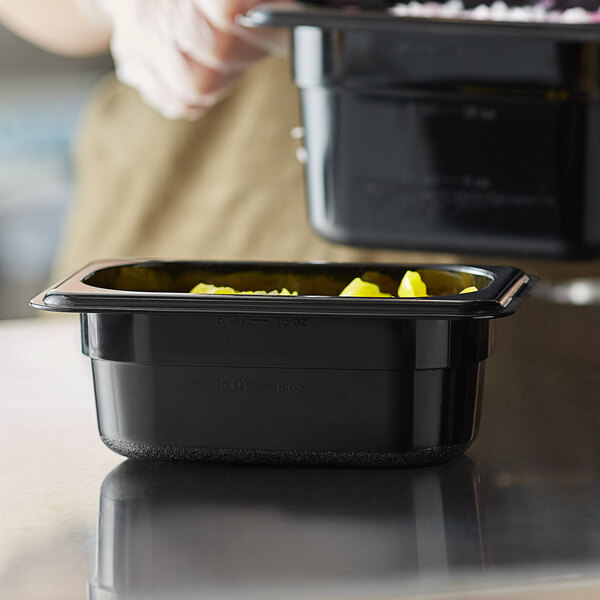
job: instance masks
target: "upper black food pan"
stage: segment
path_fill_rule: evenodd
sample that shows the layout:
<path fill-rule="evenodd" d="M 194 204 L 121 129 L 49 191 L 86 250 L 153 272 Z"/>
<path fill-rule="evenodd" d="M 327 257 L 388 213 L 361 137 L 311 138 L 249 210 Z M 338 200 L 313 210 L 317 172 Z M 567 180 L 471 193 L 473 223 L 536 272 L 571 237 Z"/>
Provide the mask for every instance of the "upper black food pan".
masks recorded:
<path fill-rule="evenodd" d="M 477 434 L 485 362 L 493 345 L 493 319 L 512 314 L 533 287 L 535 279 L 512 267 L 492 267 L 376 264 L 126 261 L 94 262 L 32 300 L 32 306 L 45 310 L 81 313 L 82 351 L 91 358 L 100 434 L 107 446 L 128 457 L 246 462 L 417 466 L 449 460 L 464 452 Z M 393 293 L 407 268 L 420 272 L 432 297 L 410 299 L 337 297 L 346 284 L 358 276 L 381 286 L 382 291 Z M 299 296 L 197 295 L 188 291 L 199 282 L 230 286 L 243 290 L 297 289 Z M 457 292 L 473 284 L 479 291 L 465 295 Z"/>
<path fill-rule="evenodd" d="M 350 245 L 565 259 L 594 257 L 600 249 L 600 24 L 509 22 L 456 19 L 401 17 L 382 10 L 347 10 L 296 3 L 268 3 L 253 10 L 242 20 L 245 25 L 293 28 L 293 75 L 301 93 L 309 213 L 312 227 L 326 239 Z"/>

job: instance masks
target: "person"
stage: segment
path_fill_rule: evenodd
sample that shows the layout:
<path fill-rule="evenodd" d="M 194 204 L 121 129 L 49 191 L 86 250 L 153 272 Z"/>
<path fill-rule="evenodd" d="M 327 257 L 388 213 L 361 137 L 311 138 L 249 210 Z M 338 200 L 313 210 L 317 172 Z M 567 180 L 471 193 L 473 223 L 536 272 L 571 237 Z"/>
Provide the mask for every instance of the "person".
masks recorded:
<path fill-rule="evenodd" d="M 308 260 L 386 262 L 499 262 L 493 259 L 355 248 L 328 243 L 313 232 L 308 221 L 303 170 L 295 155 L 299 144 L 289 133 L 301 123 L 299 102 L 280 32 L 270 30 L 248 31 L 236 24 L 236 16 L 259 4 L 257 0 L 55 0 L 0 0 L 0 20 L 25 38 L 55 53 L 84 55 L 111 50 L 117 72 L 98 83 L 89 103 L 76 147 L 76 200 L 71 210 L 54 274 L 61 277 L 95 258 L 146 257 L 210 260 Z M 590 264 L 555 263 L 551 266 L 511 259 L 512 263 L 537 272 L 566 276 L 590 272 Z"/>
<path fill-rule="evenodd" d="M 79 55 L 111 50 L 117 72 L 99 81 L 90 99 L 75 148 L 76 198 L 69 215 L 53 276 L 60 277 L 97 258 L 150 257 L 210 260 L 289 260 L 366 261 L 410 259 L 411 254 L 352 248 L 327 242 L 315 234 L 308 223 L 303 168 L 295 156 L 300 143 L 289 132 L 301 124 L 299 102 L 281 32 L 267 30 L 254 33 L 238 27 L 234 18 L 260 2 L 253 0 L 57 0 L 0 1 L 0 20 L 25 38 L 55 53 Z"/>

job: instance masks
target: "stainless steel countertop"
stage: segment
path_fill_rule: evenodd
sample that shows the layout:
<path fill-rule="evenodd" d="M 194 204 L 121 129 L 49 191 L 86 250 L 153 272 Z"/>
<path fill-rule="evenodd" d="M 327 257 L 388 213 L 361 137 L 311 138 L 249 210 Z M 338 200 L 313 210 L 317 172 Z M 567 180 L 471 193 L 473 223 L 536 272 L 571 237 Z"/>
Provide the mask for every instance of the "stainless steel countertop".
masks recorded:
<path fill-rule="evenodd" d="M 92 598 L 96 600 L 144 598 L 326 599 L 388 598 L 587 598 L 600 598 L 600 344 L 600 307 L 557 306 L 533 299 L 515 316 L 498 322 L 497 349 L 488 361 L 480 435 L 465 457 L 442 467 L 408 470 L 291 469 L 127 462 L 103 447 L 97 436 L 90 367 L 79 351 L 78 320 L 71 318 L 37 319 L 0 323 L 0 599 Z"/>

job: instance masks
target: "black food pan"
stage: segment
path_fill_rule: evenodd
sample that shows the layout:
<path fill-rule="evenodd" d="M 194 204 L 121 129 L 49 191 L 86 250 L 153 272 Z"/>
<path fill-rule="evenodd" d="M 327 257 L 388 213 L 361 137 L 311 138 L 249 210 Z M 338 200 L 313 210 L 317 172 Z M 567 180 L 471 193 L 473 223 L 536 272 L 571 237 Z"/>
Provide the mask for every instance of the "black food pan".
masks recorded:
<path fill-rule="evenodd" d="M 381 10 L 348 10 L 296 3 L 267 3 L 249 12 L 241 21 L 248 26 L 290 27 L 293 31 L 293 75 L 301 96 L 309 216 L 313 230 L 331 241 L 356 246 L 563 259 L 591 258 L 600 254 L 600 84 L 600 23 L 510 22 L 400 16 Z"/>
<path fill-rule="evenodd" d="M 114 261 L 94 262 L 32 299 L 32 306 L 44 310 L 81 313 L 82 352 L 91 358 L 100 434 L 105 444 L 124 456 L 154 459 L 221 460 L 233 462 L 415 466 L 447 461 L 463 453 L 477 435 L 485 364 L 493 345 L 494 318 L 512 315 L 537 281 L 517 268 L 434 265 L 165 261 Z M 369 298 L 337 296 L 349 281 L 359 276 L 393 294 L 407 269 L 419 271 L 428 288 L 429 298 Z M 299 292 L 298 296 L 190 294 L 190 290 L 200 282 L 244 290 L 287 289 Z M 458 293 L 472 284 L 480 291 L 466 294 Z"/>

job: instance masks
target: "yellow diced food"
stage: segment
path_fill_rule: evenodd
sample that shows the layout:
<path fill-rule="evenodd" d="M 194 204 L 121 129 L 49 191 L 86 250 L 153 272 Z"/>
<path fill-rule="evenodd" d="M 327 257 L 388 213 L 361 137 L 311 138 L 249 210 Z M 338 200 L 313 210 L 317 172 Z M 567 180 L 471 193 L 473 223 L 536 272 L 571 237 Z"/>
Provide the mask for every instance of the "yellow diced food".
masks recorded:
<path fill-rule="evenodd" d="M 282 288 L 281 292 L 274 290 L 267 292 L 265 290 L 251 291 L 238 291 L 233 288 L 226 286 L 219 287 L 212 284 L 198 283 L 189 293 L 206 294 L 225 294 L 248 295 L 289 295 L 297 296 L 299 292 L 295 291 L 290 293 L 286 288 Z"/>
<path fill-rule="evenodd" d="M 285 295 L 290 296 L 292 295 L 297 296 L 299 292 L 295 291 L 290 293 L 286 288 L 282 288 L 281 291 L 275 290 L 268 292 L 268 295 Z"/>
<path fill-rule="evenodd" d="M 246 290 L 240 291 L 228 286 L 217 286 L 205 283 L 199 283 L 189 292 L 200 294 L 225 294 L 248 295 L 271 295 L 298 296 L 298 291 L 291 292 L 286 288 L 268 291 L 264 290 Z M 397 292 L 399 298 L 427 297 L 427 288 L 418 272 L 407 270 L 403 276 Z M 342 291 L 339 296 L 364 297 L 393 297 L 393 295 L 381 291 L 379 285 L 364 280 L 356 276 Z M 469 286 L 462 290 L 460 294 L 476 292 L 480 290 L 475 286 Z"/>
<path fill-rule="evenodd" d="M 381 292 L 379 285 L 365 281 L 358 277 L 350 282 L 339 295 L 342 296 L 369 297 L 392 297 L 391 294 Z"/>
<path fill-rule="evenodd" d="M 199 283 L 189 293 L 206 294 L 235 294 L 236 292 L 233 288 L 229 287 L 218 287 L 211 284 Z"/>
<path fill-rule="evenodd" d="M 425 283 L 423 282 L 419 273 L 414 271 L 407 270 L 402 279 L 398 291 L 398 297 L 404 298 L 409 297 L 423 297 L 427 296 L 427 291 Z"/>

